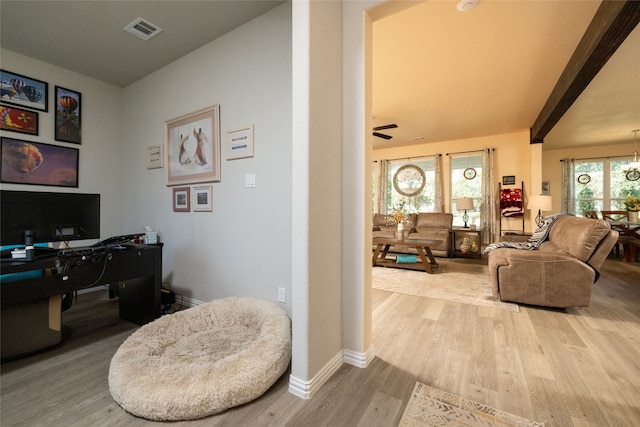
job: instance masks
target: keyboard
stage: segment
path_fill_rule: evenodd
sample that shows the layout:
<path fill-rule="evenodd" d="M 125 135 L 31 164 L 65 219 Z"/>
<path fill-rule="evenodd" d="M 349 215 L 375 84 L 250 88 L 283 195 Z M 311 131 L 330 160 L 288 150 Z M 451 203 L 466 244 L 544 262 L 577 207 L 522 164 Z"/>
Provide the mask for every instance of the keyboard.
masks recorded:
<path fill-rule="evenodd" d="M 69 257 L 78 257 L 91 255 L 96 252 L 96 248 L 90 247 L 78 247 L 74 248 L 70 248 L 60 249 L 58 252 L 58 256 L 62 258 Z"/>
<path fill-rule="evenodd" d="M 116 245 L 121 245 L 129 242 L 135 239 L 144 235 L 146 233 L 134 233 L 136 234 L 131 234 L 115 236 L 102 240 L 90 246 L 92 248 L 102 248 L 111 246 Z"/>

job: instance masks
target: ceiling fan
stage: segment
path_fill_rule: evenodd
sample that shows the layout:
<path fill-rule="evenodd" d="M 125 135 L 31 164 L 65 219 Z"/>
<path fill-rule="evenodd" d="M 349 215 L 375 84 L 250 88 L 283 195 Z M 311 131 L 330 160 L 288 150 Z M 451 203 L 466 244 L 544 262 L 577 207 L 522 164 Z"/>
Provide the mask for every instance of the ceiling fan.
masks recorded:
<path fill-rule="evenodd" d="M 377 131 L 381 130 L 397 128 L 397 124 L 393 123 L 393 124 L 384 125 L 382 126 L 378 126 L 373 128 L 373 136 L 379 137 L 387 140 L 392 138 L 392 136 L 390 135 L 385 134 L 377 132 Z"/>

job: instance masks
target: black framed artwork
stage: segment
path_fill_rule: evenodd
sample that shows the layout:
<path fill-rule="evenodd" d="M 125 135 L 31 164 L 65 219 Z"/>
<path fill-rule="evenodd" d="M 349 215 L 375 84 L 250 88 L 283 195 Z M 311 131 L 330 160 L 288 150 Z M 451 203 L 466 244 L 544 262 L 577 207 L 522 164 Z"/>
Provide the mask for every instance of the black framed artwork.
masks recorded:
<path fill-rule="evenodd" d="M 79 149 L 16 139 L 1 137 L 1 148 L 0 175 L 2 183 L 25 184 L 67 187 L 78 187 Z"/>
<path fill-rule="evenodd" d="M 48 110 L 48 83 L 27 76 L 0 69 L 0 101 L 7 105 L 11 105 L 47 112 Z"/>
<path fill-rule="evenodd" d="M 502 184 L 505 185 L 515 185 L 515 176 L 503 176 L 502 179 Z"/>
<path fill-rule="evenodd" d="M 0 105 L 0 129 L 20 133 L 37 136 L 39 133 L 39 117 L 37 112 L 27 110 L 15 107 L 5 106 Z"/>
<path fill-rule="evenodd" d="M 81 144 L 82 137 L 81 126 L 81 95 L 79 92 L 57 86 L 55 86 L 55 140 L 60 141 Z"/>

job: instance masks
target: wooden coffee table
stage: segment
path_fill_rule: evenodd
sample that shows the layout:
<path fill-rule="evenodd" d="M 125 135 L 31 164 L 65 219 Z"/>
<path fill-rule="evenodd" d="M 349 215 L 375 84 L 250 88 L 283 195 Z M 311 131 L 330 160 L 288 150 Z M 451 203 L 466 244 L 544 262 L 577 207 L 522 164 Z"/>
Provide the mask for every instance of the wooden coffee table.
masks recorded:
<path fill-rule="evenodd" d="M 441 244 L 442 240 L 413 240 L 409 239 L 403 240 L 398 240 L 394 238 L 373 238 L 373 244 L 377 245 L 373 255 L 372 266 L 380 266 L 409 269 L 418 270 L 423 270 L 428 273 L 433 273 L 439 267 L 430 249 L 430 246 L 435 246 Z M 415 263 L 404 263 L 398 264 L 394 259 L 386 258 L 391 245 L 403 245 L 415 248 L 418 254 L 419 260 Z"/>

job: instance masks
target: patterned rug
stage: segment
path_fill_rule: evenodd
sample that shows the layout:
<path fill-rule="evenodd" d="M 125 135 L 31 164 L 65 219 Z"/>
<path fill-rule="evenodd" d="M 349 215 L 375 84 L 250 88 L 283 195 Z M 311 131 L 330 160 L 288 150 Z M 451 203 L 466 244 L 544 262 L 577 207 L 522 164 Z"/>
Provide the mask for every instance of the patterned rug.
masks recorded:
<path fill-rule="evenodd" d="M 428 386 L 417 381 L 400 423 L 398 427 L 451 426 L 511 426 L 516 427 L 545 426 L 543 424 L 484 405 Z"/>
<path fill-rule="evenodd" d="M 428 274 L 422 271 L 383 267 L 373 267 L 372 278 L 372 285 L 374 289 L 391 292 L 443 300 L 472 305 L 490 307 L 503 310 L 519 312 L 518 304 L 512 303 L 506 303 L 493 299 L 488 266 L 477 262 L 464 262 L 460 260 L 449 260 L 437 258 L 439 266 L 434 274 Z"/>

